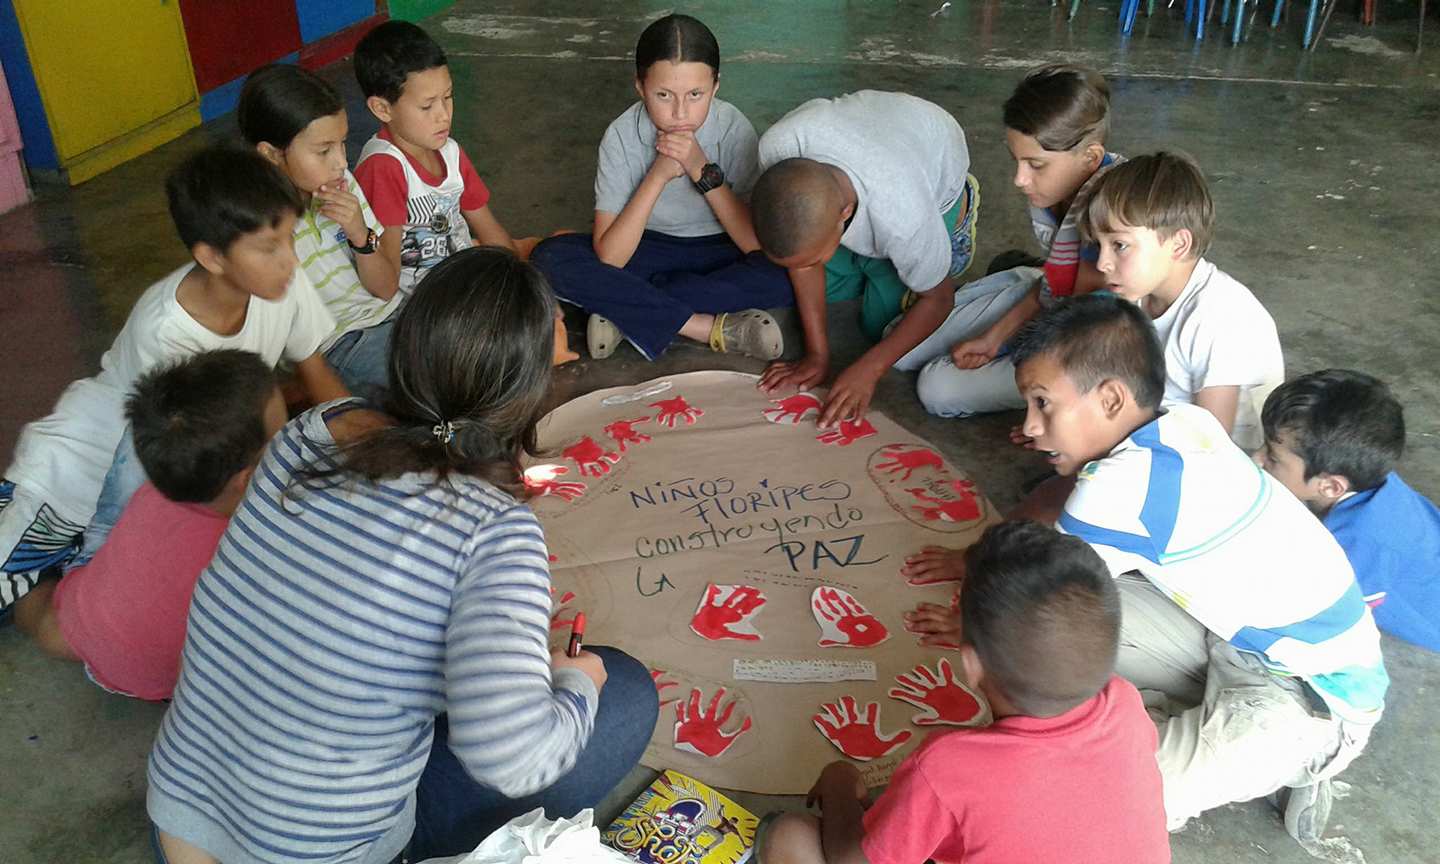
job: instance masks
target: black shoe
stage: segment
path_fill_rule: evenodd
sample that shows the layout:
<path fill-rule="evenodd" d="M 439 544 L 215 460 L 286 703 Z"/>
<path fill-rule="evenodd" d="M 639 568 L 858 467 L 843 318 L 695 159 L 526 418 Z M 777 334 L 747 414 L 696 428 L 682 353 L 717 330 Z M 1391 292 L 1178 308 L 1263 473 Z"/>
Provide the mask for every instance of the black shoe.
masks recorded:
<path fill-rule="evenodd" d="M 990 261 L 985 275 L 989 275 L 1022 266 L 1039 267 L 1044 266 L 1044 260 L 1022 249 L 1011 249 L 998 254 Z"/>

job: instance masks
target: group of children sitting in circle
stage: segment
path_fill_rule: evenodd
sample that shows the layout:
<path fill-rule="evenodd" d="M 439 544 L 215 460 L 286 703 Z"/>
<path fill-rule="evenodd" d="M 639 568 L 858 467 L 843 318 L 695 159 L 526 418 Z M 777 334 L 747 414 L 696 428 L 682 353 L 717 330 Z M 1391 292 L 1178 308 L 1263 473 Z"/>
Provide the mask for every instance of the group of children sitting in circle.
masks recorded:
<path fill-rule="evenodd" d="M 992 726 L 935 735 L 905 760 L 873 806 L 853 764 L 827 767 L 810 795 L 822 814 L 767 821 L 761 862 L 1169 861 L 1168 832 L 1214 806 L 1271 796 L 1301 843 L 1317 840 L 1330 810 L 1330 780 L 1360 754 L 1381 715 L 1387 684 L 1377 627 L 1440 650 L 1440 512 L 1393 473 L 1405 442 L 1401 406 L 1383 383 L 1357 371 L 1323 370 L 1286 383 L 1275 323 L 1249 290 L 1205 259 L 1215 212 L 1194 161 L 1167 152 L 1127 159 L 1106 150 L 1110 89 L 1095 71 L 1061 64 L 1032 70 L 1004 106 L 1006 139 L 1044 256 L 1007 253 L 967 284 L 981 202 L 961 127 L 944 108 L 906 94 L 868 91 L 804 103 L 760 136 L 737 108 L 717 99 L 720 54 L 713 34 L 695 18 L 671 14 L 646 27 L 636 48 L 636 102 L 606 129 L 599 151 L 593 233 L 514 240 L 489 208 L 489 192 L 451 133 L 453 86 L 443 50 L 415 24 L 385 22 L 356 47 L 355 72 L 380 129 L 348 171 L 344 105 L 326 82 L 297 66 L 265 66 L 247 80 L 237 114 L 248 148 L 210 147 L 183 161 L 166 182 L 171 215 L 193 259 L 142 294 L 96 376 L 71 385 L 50 416 L 26 426 L 0 488 L 0 607 L 49 654 L 80 661 L 98 686 L 169 705 L 150 758 L 148 804 L 159 862 L 392 862 L 465 852 L 505 820 L 540 805 L 556 817 L 596 804 L 635 765 L 655 725 L 658 697 L 644 665 L 606 647 L 567 657 L 548 648 L 551 601 L 545 539 L 525 500 L 519 457 L 532 450 L 553 364 L 571 360 L 558 300 L 585 309 L 588 352 L 604 358 L 623 340 L 655 359 L 678 337 L 771 361 L 758 386 L 782 394 L 829 379 L 826 303 L 854 298 L 871 348 L 833 379 L 819 424 L 859 419 L 887 369 L 917 370 L 920 401 L 941 417 L 1024 408 L 1011 440 L 1043 455 L 1055 473 L 969 550 L 925 549 L 905 561 L 904 577 L 960 582 L 952 606 L 919 605 L 905 624 L 926 645 L 957 645 L 966 678 L 991 704 Z M 774 307 L 796 306 L 805 350 L 788 363 Z M 273 370 L 294 370 L 287 400 Z M 313 405 L 287 421 L 287 402 Z"/>

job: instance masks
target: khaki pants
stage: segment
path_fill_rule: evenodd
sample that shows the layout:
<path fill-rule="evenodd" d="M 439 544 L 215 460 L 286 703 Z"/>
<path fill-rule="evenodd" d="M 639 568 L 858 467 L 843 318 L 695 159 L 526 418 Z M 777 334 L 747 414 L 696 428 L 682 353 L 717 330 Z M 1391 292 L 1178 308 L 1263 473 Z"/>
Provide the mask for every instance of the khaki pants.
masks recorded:
<path fill-rule="evenodd" d="M 1251 801 L 1283 787 L 1303 787 L 1338 774 L 1363 750 L 1373 725 L 1349 723 L 1332 716 L 1300 679 L 1275 675 L 1254 656 L 1240 651 L 1208 631 L 1140 575 L 1127 574 L 1116 580 L 1122 597 L 1123 617 L 1117 672 L 1139 688 L 1159 732 L 1157 759 L 1162 774 L 1168 826 L 1173 831 L 1201 812 L 1229 803 Z"/>

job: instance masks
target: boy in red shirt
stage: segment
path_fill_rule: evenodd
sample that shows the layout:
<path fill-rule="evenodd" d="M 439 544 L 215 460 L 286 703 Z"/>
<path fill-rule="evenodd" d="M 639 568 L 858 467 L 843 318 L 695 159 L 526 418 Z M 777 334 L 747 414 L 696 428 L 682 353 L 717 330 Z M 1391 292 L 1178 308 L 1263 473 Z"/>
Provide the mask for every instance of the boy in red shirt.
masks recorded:
<path fill-rule="evenodd" d="M 863 802 L 867 792 L 857 768 L 843 760 L 826 767 L 808 797 L 821 808 L 821 817 L 787 813 L 766 830 L 760 848 L 762 864 L 976 864 L 1055 861 L 1160 864 L 1170 861 L 1160 774 L 1154 757 L 1157 735 L 1134 686 L 1113 675 L 1120 627 L 1120 600 L 1107 567 L 1088 543 L 1030 521 L 993 525 L 967 553 L 968 574 L 959 595 L 960 657 L 967 678 L 989 701 L 995 721 L 989 727 L 935 734 L 900 764 L 883 795 L 866 811 Z M 911 615 L 951 621 L 951 610 L 927 604 Z"/>
<path fill-rule="evenodd" d="M 474 244 L 499 246 L 528 254 L 532 239 L 521 249 L 488 207 L 490 193 L 463 149 L 451 136 L 454 103 L 452 82 L 445 52 L 423 29 L 409 22 L 391 20 L 375 28 L 357 44 L 354 57 L 356 75 L 371 113 L 382 123 L 382 129 L 365 144 L 354 173 L 384 231 L 379 240 L 379 251 L 398 269 L 400 290 L 409 293 L 431 267 L 451 254 Z"/>
<path fill-rule="evenodd" d="M 83 662 L 91 679 L 107 690 L 148 700 L 168 700 L 177 680 L 191 595 L 199 575 L 210 562 L 233 513 L 239 505 L 266 443 L 286 423 L 285 405 L 271 370 L 257 354 L 233 349 L 206 351 L 147 373 L 138 380 L 126 406 L 138 456 L 149 479 L 128 502 L 108 540 L 88 563 L 71 571 L 59 582 L 42 582 L 16 605 L 16 624 L 49 655 Z"/>

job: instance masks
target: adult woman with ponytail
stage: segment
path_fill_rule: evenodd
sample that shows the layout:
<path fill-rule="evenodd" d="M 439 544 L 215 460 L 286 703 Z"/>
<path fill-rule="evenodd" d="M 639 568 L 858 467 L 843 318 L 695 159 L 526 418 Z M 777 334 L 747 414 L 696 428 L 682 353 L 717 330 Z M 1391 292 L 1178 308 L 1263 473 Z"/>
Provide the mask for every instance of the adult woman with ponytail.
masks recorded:
<path fill-rule="evenodd" d="M 192 600 L 181 678 L 150 758 L 148 806 L 160 861 L 242 863 L 283 860 L 381 864 L 466 852 L 502 823 L 539 805 L 555 818 L 595 805 L 634 765 L 654 729 L 656 691 L 644 666 L 620 652 L 602 648 L 571 658 L 549 651 L 550 587 L 545 538 L 524 500 L 518 457 L 531 448 L 549 380 L 555 301 L 541 274 L 506 251 L 485 247 L 458 252 L 430 271 L 396 321 L 389 364 L 390 396 L 383 415 L 350 400 L 321 405 L 292 420 L 273 441 Z"/>

